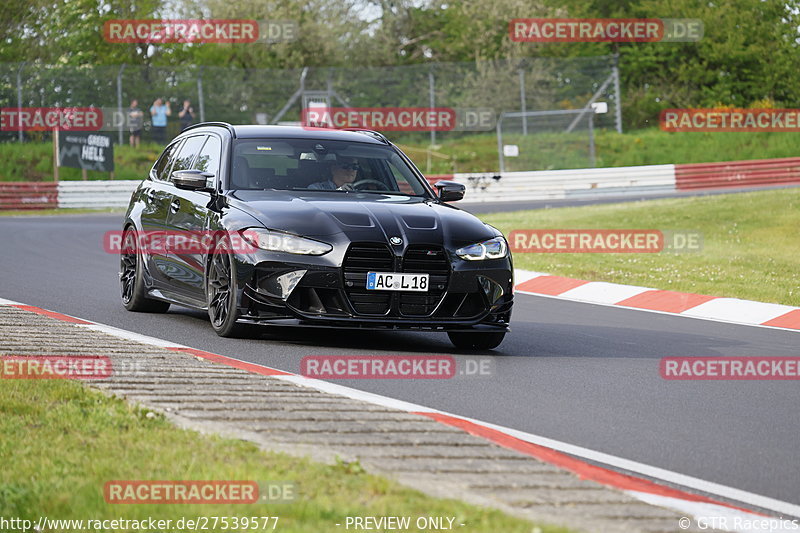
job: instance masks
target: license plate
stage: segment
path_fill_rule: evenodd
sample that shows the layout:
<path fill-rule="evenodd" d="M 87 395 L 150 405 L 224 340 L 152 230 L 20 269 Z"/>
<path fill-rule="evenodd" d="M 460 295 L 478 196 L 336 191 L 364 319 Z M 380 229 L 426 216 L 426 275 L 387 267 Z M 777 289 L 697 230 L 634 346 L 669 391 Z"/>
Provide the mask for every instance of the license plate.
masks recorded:
<path fill-rule="evenodd" d="M 368 272 L 366 287 L 369 290 L 411 291 L 428 291 L 429 281 L 429 274 L 393 273 Z"/>

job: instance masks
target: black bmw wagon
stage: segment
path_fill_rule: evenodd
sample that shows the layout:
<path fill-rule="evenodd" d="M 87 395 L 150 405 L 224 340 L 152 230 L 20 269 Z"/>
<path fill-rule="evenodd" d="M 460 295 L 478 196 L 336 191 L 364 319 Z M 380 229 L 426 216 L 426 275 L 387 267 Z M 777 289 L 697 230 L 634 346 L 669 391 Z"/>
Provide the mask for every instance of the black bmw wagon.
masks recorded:
<path fill-rule="evenodd" d="M 489 349 L 500 345 L 508 329 L 513 300 L 513 267 L 506 240 L 498 230 L 450 204 L 464 197 L 464 185 L 442 180 L 431 187 L 409 158 L 377 131 L 351 131 L 280 126 L 234 126 L 224 123 L 204 123 L 188 128 L 168 145 L 132 197 L 123 225 L 120 274 L 122 302 L 129 311 L 165 312 L 171 304 L 208 311 L 212 327 L 220 336 L 235 336 L 244 323 L 389 330 L 396 329 L 445 332 L 458 348 Z"/>

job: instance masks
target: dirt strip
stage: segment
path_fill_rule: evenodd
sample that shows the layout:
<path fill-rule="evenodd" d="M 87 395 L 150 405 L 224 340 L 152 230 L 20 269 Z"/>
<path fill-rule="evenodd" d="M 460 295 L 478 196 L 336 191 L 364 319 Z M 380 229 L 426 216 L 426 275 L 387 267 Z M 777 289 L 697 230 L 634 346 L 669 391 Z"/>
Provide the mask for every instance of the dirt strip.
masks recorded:
<path fill-rule="evenodd" d="M 455 498 L 481 505 L 490 506 L 533 521 L 563 525 L 578 531 L 610 533 L 673 533 L 686 530 L 678 528 L 679 513 L 643 503 L 622 492 L 580 479 L 571 473 L 424 417 L 300 386 L 272 377 L 251 373 L 183 353 L 127 340 L 8 305 L 0 305 L 0 355 L 108 355 L 116 371 L 109 380 L 87 381 L 88 385 L 139 403 L 160 412 L 180 427 L 252 441 L 266 450 L 306 456 L 327 463 L 337 460 L 358 461 L 369 472 L 382 475 L 433 496 Z"/>

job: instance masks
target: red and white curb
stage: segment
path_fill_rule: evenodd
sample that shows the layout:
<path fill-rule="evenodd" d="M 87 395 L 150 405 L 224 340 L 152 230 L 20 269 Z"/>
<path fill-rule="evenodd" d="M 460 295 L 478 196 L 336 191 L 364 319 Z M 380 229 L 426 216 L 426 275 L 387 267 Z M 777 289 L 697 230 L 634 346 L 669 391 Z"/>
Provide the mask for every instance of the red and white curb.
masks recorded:
<path fill-rule="evenodd" d="M 12 306 L 91 330 L 105 333 L 117 337 L 203 358 L 212 362 L 275 378 L 309 388 L 427 417 L 446 425 L 457 428 L 496 444 L 572 472 L 580 477 L 624 492 L 646 503 L 672 509 L 699 519 L 725 518 L 728 524 L 743 524 L 764 519 L 764 515 L 750 511 L 742 507 L 675 487 L 683 487 L 769 511 L 780 517 L 800 517 L 800 506 L 615 456 L 510 428 L 371 393 L 212 353 L 141 334 L 0 298 L 0 305 Z M 723 529 L 745 533 L 765 531 L 757 529 L 727 527 Z M 627 474 L 605 467 L 600 464 L 633 473 Z"/>
<path fill-rule="evenodd" d="M 534 295 L 594 304 L 626 308 L 743 325 L 757 326 L 800 331 L 800 308 L 777 304 L 680 292 L 604 282 L 594 282 L 523 270 L 515 269 L 515 289 L 517 293 Z"/>

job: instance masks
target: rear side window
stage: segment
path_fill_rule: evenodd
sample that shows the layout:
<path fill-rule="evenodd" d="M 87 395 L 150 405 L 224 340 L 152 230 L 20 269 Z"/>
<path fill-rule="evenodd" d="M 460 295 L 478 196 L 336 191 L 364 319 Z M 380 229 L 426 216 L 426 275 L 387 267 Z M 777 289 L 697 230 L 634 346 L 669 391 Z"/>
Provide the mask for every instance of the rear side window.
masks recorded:
<path fill-rule="evenodd" d="M 190 169 L 195 157 L 198 153 L 206 140 L 207 136 L 203 135 L 197 135 L 199 136 L 188 137 L 180 149 L 176 158 L 171 172 Z"/>
<path fill-rule="evenodd" d="M 193 167 L 194 169 L 212 173 L 216 176 L 219 175 L 221 155 L 221 140 L 215 136 L 208 136 L 208 139 L 198 155 Z M 207 180 L 207 187 L 213 187 L 214 179 L 213 177 Z"/>
<path fill-rule="evenodd" d="M 173 164 L 179 148 L 183 141 L 179 141 L 166 148 L 154 166 L 154 171 L 156 179 L 164 181 L 169 181 L 169 172 Z"/>

